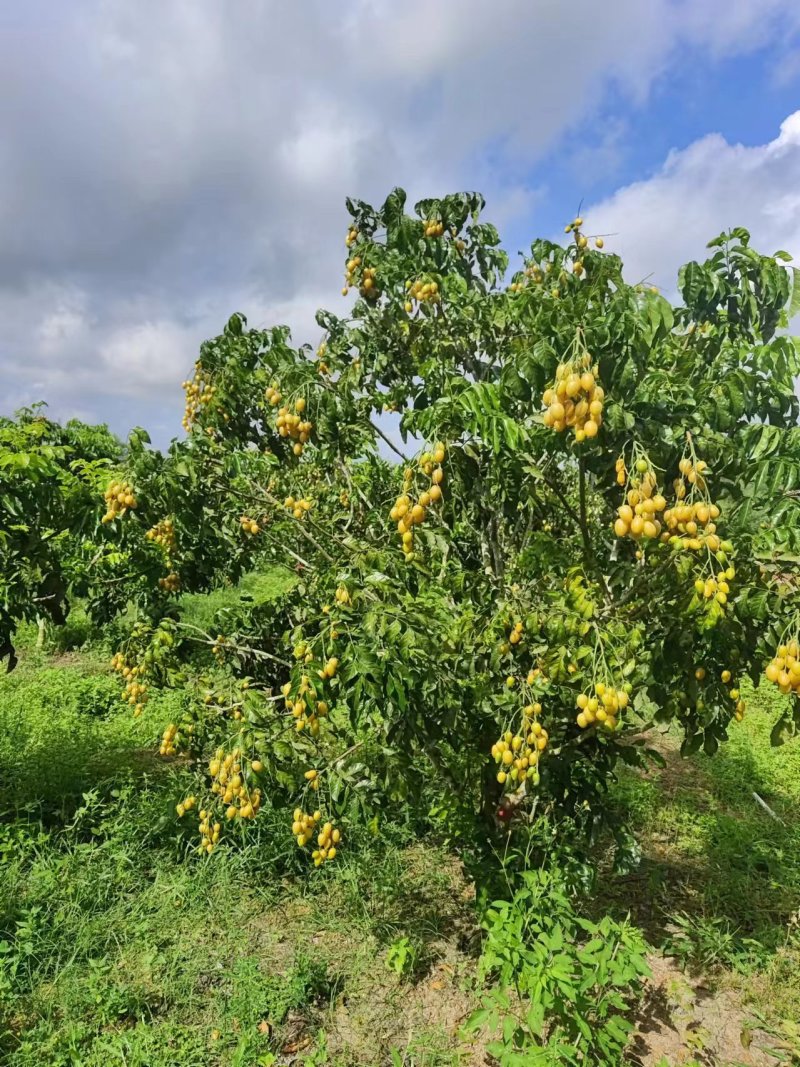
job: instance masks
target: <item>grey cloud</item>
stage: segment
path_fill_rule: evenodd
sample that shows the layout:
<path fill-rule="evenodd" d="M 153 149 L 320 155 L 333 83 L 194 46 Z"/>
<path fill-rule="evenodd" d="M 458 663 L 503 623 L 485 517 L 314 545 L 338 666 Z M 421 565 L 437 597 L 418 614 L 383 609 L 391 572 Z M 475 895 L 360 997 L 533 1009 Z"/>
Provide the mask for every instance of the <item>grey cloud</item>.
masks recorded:
<path fill-rule="evenodd" d="M 726 4 L 736 17 L 721 18 L 720 0 L 689 5 L 671 0 L 621 0 L 599 13 L 595 1 L 501 0 L 491 6 L 476 0 L 326 2 L 282 3 L 263 0 L 74 0 L 27 0 L 0 13 L 0 66 L 5 84 L 0 99 L 0 408 L 45 397 L 62 416 L 75 411 L 110 419 L 118 431 L 143 420 L 167 437 L 180 419 L 179 383 L 199 344 L 237 308 L 261 324 L 286 318 L 313 341 L 312 311 L 317 301 L 335 305 L 341 268 L 345 194 L 378 199 L 396 182 L 407 186 L 412 196 L 477 185 L 492 196 L 493 216 L 525 213 L 537 193 L 526 186 L 524 169 L 568 127 L 596 106 L 610 83 L 641 99 L 685 36 L 725 54 L 752 47 L 753 27 L 793 26 L 798 18 L 791 0 L 744 0 Z M 486 142 L 498 147 L 493 163 L 477 161 Z"/>

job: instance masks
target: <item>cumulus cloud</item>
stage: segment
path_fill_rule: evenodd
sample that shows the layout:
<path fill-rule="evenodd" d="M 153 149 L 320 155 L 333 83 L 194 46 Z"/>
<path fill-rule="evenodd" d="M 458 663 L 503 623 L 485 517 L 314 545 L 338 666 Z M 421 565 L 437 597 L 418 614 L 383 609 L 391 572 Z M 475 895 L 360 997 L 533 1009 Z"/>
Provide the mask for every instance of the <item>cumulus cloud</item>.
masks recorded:
<path fill-rule="evenodd" d="M 481 188 L 490 197 L 492 216 L 508 222 L 527 214 L 538 193 L 526 179 L 532 165 L 570 127 L 601 107 L 609 89 L 640 102 L 682 48 L 699 47 L 718 57 L 739 54 L 800 27 L 796 0 L 618 0 L 600 11 L 593 0 L 499 0 L 489 8 L 482 0 L 406 0 L 347 0 L 343 3 L 203 0 L 84 0 L 79 4 L 29 0 L 3 11 L 0 57 L 7 85 L 0 125 L 0 409 L 46 397 L 60 416 L 79 410 L 110 418 L 120 432 L 136 420 L 172 433 L 180 418 L 179 386 L 201 339 L 217 332 L 234 308 L 260 324 L 288 319 L 303 340 L 315 340 L 314 307 L 335 300 L 341 264 L 345 194 L 379 200 L 395 182 L 406 186 L 412 198 L 457 188 Z"/>
<path fill-rule="evenodd" d="M 646 279 L 670 292 L 674 290 L 677 270 L 688 259 L 704 259 L 706 242 L 722 231 L 738 225 L 751 230 L 753 246 L 768 254 L 781 248 L 800 258 L 800 110 L 785 119 L 777 136 L 766 144 L 751 147 L 728 143 L 720 134 L 709 134 L 680 151 L 673 151 L 654 176 L 619 189 L 612 197 L 585 210 L 588 226 L 593 232 L 610 234 L 606 247 L 622 255 L 629 281 Z"/>

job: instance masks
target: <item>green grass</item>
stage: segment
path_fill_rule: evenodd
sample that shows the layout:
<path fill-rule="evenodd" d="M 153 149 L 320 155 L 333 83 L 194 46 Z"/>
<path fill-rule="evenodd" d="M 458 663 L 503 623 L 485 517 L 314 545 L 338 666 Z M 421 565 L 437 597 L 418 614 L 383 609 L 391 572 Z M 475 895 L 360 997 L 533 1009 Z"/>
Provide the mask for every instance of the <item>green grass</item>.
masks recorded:
<path fill-rule="evenodd" d="M 287 1062 L 352 1067 L 390 1063 L 392 1048 L 406 1067 L 441 1067 L 471 1062 L 458 1027 L 477 1002 L 475 970 L 478 939 L 472 891 L 456 859 L 434 843 L 414 841 L 403 827 L 387 825 L 379 838 L 353 829 L 335 865 L 308 871 L 287 833 L 285 812 L 269 808 L 209 858 L 197 859 L 191 822 L 178 820 L 174 806 L 194 780 L 183 760 L 161 760 L 152 754 L 165 724 L 181 713 L 181 693 L 154 694 L 140 720 L 116 703 L 118 683 L 108 672 L 107 657 L 85 652 L 48 658 L 29 651 L 16 672 L 0 679 L 0 1060 L 8 1067 L 249 1067 Z M 800 1018 L 800 949 L 793 919 L 800 907 L 800 740 L 772 750 L 768 735 L 778 709 L 770 693 L 757 693 L 744 720 L 715 759 L 680 760 L 673 738 L 661 739 L 667 766 L 646 776 L 626 772 L 611 798 L 635 823 L 645 851 L 641 868 L 625 879 L 605 876 L 590 908 L 632 913 L 651 939 L 775 1020 Z M 188 605 L 197 625 L 232 603 L 228 590 Z M 249 595 L 274 596 L 284 578 L 266 575 L 251 584 Z M 751 796 L 755 790 L 782 821 L 771 818 Z"/>
<path fill-rule="evenodd" d="M 181 616 L 183 621 L 208 632 L 212 628 L 216 616 L 227 611 L 234 611 L 242 605 L 257 607 L 270 602 L 288 589 L 294 582 L 294 576 L 282 568 L 270 567 L 261 572 L 255 572 L 244 576 L 236 586 L 221 588 L 205 594 L 187 594 L 180 597 Z"/>
<path fill-rule="evenodd" d="M 193 853 L 194 827 L 178 820 L 174 805 L 194 780 L 181 760 L 160 760 L 151 753 L 164 724 L 175 716 L 180 694 L 155 694 L 138 721 L 116 702 L 118 683 L 99 659 L 72 656 L 53 663 L 33 657 L 0 681 L 0 1057 L 10 1067 L 257 1065 L 293 1046 L 303 1047 L 299 1063 L 376 1064 L 392 1043 L 404 1051 L 409 1040 L 406 978 L 388 969 L 385 956 L 394 940 L 405 936 L 419 946 L 420 969 L 414 978 L 425 985 L 434 969 L 447 963 L 446 988 L 414 1006 L 413 1064 L 445 1063 L 438 1051 L 445 1046 L 454 1056 L 458 1038 L 436 1021 L 436 999 L 471 1005 L 470 956 L 457 947 L 475 935 L 471 900 L 459 866 L 437 847 L 416 845 L 388 827 L 385 837 L 355 836 L 331 869 L 310 872 L 301 861 L 285 824 L 286 812 L 266 809 L 235 843 L 200 861 Z"/>
<path fill-rule="evenodd" d="M 770 733 L 783 699 L 766 685 L 748 696 L 749 709 L 742 724 L 732 723 L 730 740 L 712 759 L 701 755 L 687 761 L 679 757 L 676 740 L 667 734 L 659 744 L 667 765 L 644 776 L 629 771 L 613 791 L 614 802 L 630 816 L 645 853 L 641 867 L 623 880 L 606 879 L 602 891 L 613 906 L 631 910 L 654 944 L 662 945 L 685 965 L 743 990 L 755 1006 L 792 1018 L 800 1017 L 800 828 L 800 737 L 777 749 L 770 746 Z M 756 794 L 769 806 L 775 817 L 766 812 L 752 794 Z"/>

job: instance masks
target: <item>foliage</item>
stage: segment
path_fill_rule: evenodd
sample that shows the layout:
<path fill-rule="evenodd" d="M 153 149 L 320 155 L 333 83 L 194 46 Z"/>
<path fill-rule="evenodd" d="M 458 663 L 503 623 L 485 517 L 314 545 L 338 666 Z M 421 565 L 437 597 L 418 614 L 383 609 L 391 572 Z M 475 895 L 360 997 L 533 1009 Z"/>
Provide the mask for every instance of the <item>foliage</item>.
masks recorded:
<path fill-rule="evenodd" d="M 484 1031 L 461 1040 L 447 1021 L 478 1006 L 474 961 L 479 944 L 473 895 L 454 856 L 427 838 L 403 808 L 376 834 L 355 822 L 340 861 L 309 872 L 286 830 L 284 808 L 266 805 L 255 822 L 226 832 L 229 844 L 200 864 L 187 859 L 195 828 L 179 825 L 174 798 L 195 788 L 194 772 L 186 760 L 158 760 L 150 751 L 165 724 L 179 716 L 180 691 L 154 692 L 144 716 L 134 719 L 124 706 L 113 706 L 109 674 L 98 658 L 84 652 L 53 665 L 43 658 L 24 659 L 13 674 L 0 677 L 0 706 L 5 710 L 0 758 L 0 1013 L 3 1017 L 0 1057 L 12 1067 L 128 1062 L 139 1067 L 198 1064 L 281 1062 L 283 1045 L 326 1029 L 329 1064 L 344 1067 L 383 1062 L 389 1044 L 406 1065 L 456 1065 L 488 1039 Z M 641 835 L 648 859 L 641 869 L 621 879 L 607 871 L 596 891 L 579 890 L 572 907 L 582 915 L 622 917 L 630 908 L 642 923 L 652 909 L 666 923 L 682 910 L 706 920 L 727 918 L 733 930 L 760 939 L 746 976 L 717 971 L 714 983 L 740 981 L 753 1008 L 766 1015 L 756 1028 L 790 1032 L 800 998 L 797 938 L 784 948 L 791 912 L 800 904 L 796 804 L 798 739 L 770 751 L 768 726 L 780 709 L 764 685 L 730 743 L 713 760 L 698 754 L 648 779 L 627 771 L 612 796 Z M 418 964 L 401 977 L 383 965 L 391 946 L 405 940 L 418 951 Z M 786 823 L 777 825 L 751 798 L 755 788 Z M 281 1009 L 284 985 L 294 1001 L 282 1025 L 269 1013 Z M 558 867 L 566 867 L 558 838 L 547 844 Z M 328 981 L 307 981 L 309 958 Z M 13 798 L 22 781 L 25 799 Z"/>
<path fill-rule="evenodd" d="M 488 909 L 483 924 L 487 933 L 481 960 L 481 973 L 492 976 L 496 984 L 484 997 L 484 1005 L 467 1023 L 472 1030 L 484 1026 L 500 1036 L 488 1049 L 503 1067 L 542 1064 L 619 1063 L 633 1026 L 626 1016 L 639 995 L 645 977 L 650 973 L 645 958 L 646 946 L 639 932 L 627 922 L 619 923 L 606 915 L 598 924 L 578 916 L 556 865 L 548 871 L 530 870 L 524 873 L 519 887 L 510 900 L 495 901 Z"/>
<path fill-rule="evenodd" d="M 473 853 L 491 856 L 508 832 L 536 841 L 541 818 L 591 837 L 615 818 L 606 794 L 619 761 L 636 766 L 650 759 L 646 734 L 655 722 L 679 724 L 685 753 L 714 752 L 746 709 L 740 685 L 772 656 L 776 684 L 790 693 L 800 673 L 791 567 L 800 547 L 797 348 L 785 331 L 791 293 L 785 253 L 758 255 L 741 228 L 711 241 L 709 260 L 682 268 L 678 307 L 655 291 L 625 283 L 621 262 L 573 220 L 567 246 L 539 238 L 507 283 L 508 259 L 476 193 L 422 201 L 407 215 L 404 192 L 395 189 L 380 208 L 350 200 L 345 293 L 359 292 L 344 318 L 321 310 L 318 352 L 292 347 L 286 328 L 252 329 L 235 313 L 220 336 L 204 343 L 187 389 L 186 436 L 161 455 L 135 432 L 119 467 L 102 478 L 90 548 L 93 576 L 85 591 L 93 618 L 109 620 L 131 604 L 141 617 L 114 658 L 137 714 L 161 685 L 191 692 L 192 704 L 161 740 L 165 756 L 185 750 L 204 777 L 181 806 L 200 820 L 202 852 L 214 851 L 225 822 L 255 816 L 263 797 L 285 810 L 286 828 L 319 866 L 343 848 L 322 830 L 334 822 L 343 847 L 360 824 L 380 829 L 401 807 Z M 224 588 L 247 572 L 276 565 L 297 578 L 277 600 L 241 601 L 202 626 L 182 616 L 180 594 Z M 775 741 L 792 733 L 797 716 L 794 703 L 776 723 Z M 629 835 L 616 824 L 620 863 L 636 858 Z M 399 426 L 403 449 L 387 433 L 392 417 Z"/>
<path fill-rule="evenodd" d="M 15 419 L 0 418 L 0 660 L 8 657 L 10 669 L 16 662 L 12 638 L 19 621 L 48 617 L 58 623 L 65 622 L 68 589 L 84 587 L 92 565 L 91 535 L 97 525 L 96 489 L 106 475 L 109 464 L 121 458 L 121 446 L 105 426 L 87 426 L 74 419 L 62 427 L 45 418 L 38 406 L 18 412 Z"/>

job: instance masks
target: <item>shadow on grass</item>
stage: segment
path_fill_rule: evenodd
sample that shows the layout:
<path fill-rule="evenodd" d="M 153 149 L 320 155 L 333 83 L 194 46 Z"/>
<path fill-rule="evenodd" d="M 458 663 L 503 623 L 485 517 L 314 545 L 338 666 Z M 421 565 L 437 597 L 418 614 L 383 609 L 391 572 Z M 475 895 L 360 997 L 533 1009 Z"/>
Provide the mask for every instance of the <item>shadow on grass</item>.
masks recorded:
<path fill-rule="evenodd" d="M 629 912 L 651 942 L 708 968 L 718 964 L 742 970 L 759 963 L 786 943 L 792 917 L 800 906 L 800 825 L 794 800 L 748 744 L 741 742 L 724 748 L 712 759 L 682 759 L 674 745 L 664 746 L 665 767 L 647 776 L 627 773 L 613 791 L 613 803 L 632 820 L 643 849 L 642 864 L 631 874 L 620 877 L 603 870 L 595 905 L 621 913 Z M 776 815 L 769 815 L 753 796 L 756 791 Z"/>

